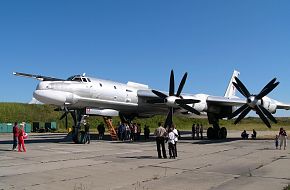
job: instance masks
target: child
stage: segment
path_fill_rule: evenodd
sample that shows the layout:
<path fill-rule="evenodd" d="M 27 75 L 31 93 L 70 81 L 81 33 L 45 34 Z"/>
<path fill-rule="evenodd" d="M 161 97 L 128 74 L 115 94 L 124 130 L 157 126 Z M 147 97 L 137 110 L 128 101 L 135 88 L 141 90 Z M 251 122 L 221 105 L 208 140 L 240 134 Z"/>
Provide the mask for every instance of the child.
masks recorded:
<path fill-rule="evenodd" d="M 277 134 L 275 138 L 275 144 L 277 150 L 278 148 L 278 142 L 279 136 Z"/>

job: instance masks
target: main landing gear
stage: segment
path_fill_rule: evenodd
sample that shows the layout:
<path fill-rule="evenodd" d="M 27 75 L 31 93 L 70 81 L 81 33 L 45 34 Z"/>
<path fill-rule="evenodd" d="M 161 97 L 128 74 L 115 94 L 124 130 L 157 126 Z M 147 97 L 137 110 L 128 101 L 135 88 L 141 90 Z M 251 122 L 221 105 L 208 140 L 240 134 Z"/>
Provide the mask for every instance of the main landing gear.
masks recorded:
<path fill-rule="evenodd" d="M 226 139 L 227 135 L 227 129 L 224 127 L 219 128 L 221 127 L 217 124 L 213 124 L 213 127 L 209 127 L 207 131 L 207 135 L 208 139 Z"/>
<path fill-rule="evenodd" d="M 73 118 L 74 122 L 74 125 L 72 129 L 72 138 L 73 142 L 77 144 L 81 144 L 84 143 L 84 137 L 86 136 L 86 132 L 82 130 L 81 131 L 81 126 L 82 122 L 85 118 L 85 110 L 74 110 L 71 114 Z"/>

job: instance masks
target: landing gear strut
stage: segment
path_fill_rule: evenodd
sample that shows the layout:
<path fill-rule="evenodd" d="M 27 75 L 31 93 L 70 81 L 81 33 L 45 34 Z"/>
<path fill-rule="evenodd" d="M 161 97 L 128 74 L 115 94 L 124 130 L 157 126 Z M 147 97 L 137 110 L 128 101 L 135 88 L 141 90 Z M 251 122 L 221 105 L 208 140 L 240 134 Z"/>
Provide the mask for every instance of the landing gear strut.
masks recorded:
<path fill-rule="evenodd" d="M 85 135 L 85 131 L 81 131 L 81 122 L 84 118 L 85 114 L 85 111 L 83 110 L 76 110 L 73 112 L 71 112 L 72 118 L 73 116 L 74 124 L 72 132 L 72 139 L 74 143 L 79 144 L 83 143 Z"/>

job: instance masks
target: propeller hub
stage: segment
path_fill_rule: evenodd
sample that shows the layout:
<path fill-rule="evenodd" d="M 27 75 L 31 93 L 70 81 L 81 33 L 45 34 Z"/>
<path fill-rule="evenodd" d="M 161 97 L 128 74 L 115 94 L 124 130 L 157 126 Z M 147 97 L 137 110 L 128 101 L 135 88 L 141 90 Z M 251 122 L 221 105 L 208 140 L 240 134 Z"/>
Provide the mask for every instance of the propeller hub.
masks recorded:
<path fill-rule="evenodd" d="M 255 97 L 257 96 L 250 96 L 247 100 L 248 105 L 252 108 L 255 108 L 258 103 L 259 105 L 259 100 Z"/>
<path fill-rule="evenodd" d="M 176 99 L 181 99 L 175 96 L 169 96 L 167 97 L 165 103 L 166 101 L 166 105 L 168 105 L 170 107 L 177 107 L 176 103 L 175 102 Z"/>

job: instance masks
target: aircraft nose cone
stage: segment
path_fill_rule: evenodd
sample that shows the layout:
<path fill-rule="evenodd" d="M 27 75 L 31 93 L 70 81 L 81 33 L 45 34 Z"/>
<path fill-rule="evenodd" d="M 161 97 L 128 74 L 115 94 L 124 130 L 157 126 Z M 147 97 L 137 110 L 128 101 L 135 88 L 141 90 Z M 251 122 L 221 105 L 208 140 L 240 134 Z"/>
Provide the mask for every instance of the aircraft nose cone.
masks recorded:
<path fill-rule="evenodd" d="M 55 91 L 49 90 L 35 90 L 33 94 L 34 98 L 35 98 L 39 101 L 44 103 L 47 104 L 59 105 L 60 106 L 64 104 L 66 100 L 66 95 L 62 92 Z"/>

